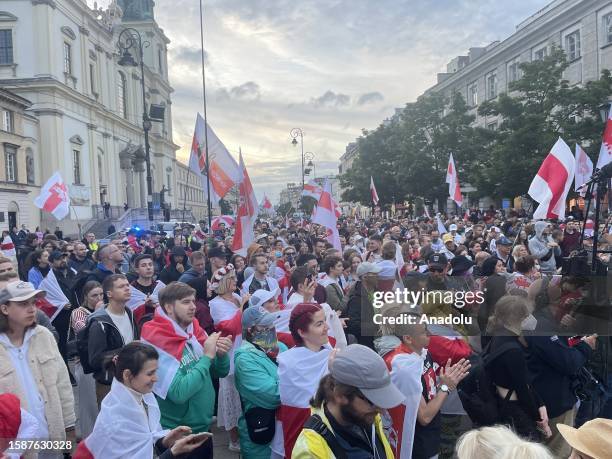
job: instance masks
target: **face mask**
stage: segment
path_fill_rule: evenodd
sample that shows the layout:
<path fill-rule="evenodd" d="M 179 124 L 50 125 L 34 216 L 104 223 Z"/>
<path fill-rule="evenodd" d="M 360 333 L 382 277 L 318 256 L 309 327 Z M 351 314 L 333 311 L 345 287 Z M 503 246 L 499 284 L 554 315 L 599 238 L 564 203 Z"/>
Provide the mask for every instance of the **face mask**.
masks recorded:
<path fill-rule="evenodd" d="M 536 329 L 537 323 L 538 322 L 536 318 L 531 314 L 521 322 L 521 330 L 528 331 L 533 331 Z"/>
<path fill-rule="evenodd" d="M 259 331 L 254 332 L 251 338 L 251 342 L 255 345 L 261 348 L 268 356 L 275 357 L 278 353 L 278 345 L 276 332 L 275 327 L 272 327 L 267 329 Z"/>
<path fill-rule="evenodd" d="M 280 251 L 276 251 L 275 253 L 275 257 L 277 258 L 281 258 L 282 254 Z"/>

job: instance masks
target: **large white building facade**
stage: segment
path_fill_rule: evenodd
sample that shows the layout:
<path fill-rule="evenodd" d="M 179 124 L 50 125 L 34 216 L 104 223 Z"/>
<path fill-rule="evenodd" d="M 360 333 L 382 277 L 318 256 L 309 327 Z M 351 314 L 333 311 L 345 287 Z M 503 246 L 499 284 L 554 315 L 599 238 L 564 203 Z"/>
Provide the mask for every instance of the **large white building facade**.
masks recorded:
<path fill-rule="evenodd" d="M 85 225 L 100 216 L 99 207 L 108 201 L 119 214 L 126 203 L 129 208 L 146 208 L 147 202 L 144 132 L 142 126 L 143 108 L 140 67 L 123 67 L 119 65 L 120 54 L 117 44 L 119 33 L 127 26 L 136 29 L 148 45 L 144 47 L 146 105 L 156 104 L 165 106 L 163 122 L 153 122 L 149 137 L 154 203 L 163 187 L 167 190 L 165 197 L 176 208 L 176 146 L 172 140 L 171 86 L 169 82 L 166 56 L 169 39 L 154 21 L 153 0 L 121 0 L 114 2 L 105 10 L 91 10 L 84 0 L 3 0 L 0 4 L 0 86 L 28 101 L 30 105 L 23 109 L 30 124 L 27 147 L 18 150 L 31 155 L 36 186 L 40 187 L 55 171 L 59 171 L 68 186 L 72 204 L 70 217 L 58 222 L 48 213 L 38 213 L 31 202 L 35 194 L 30 192 L 28 216 L 17 220 L 19 224 L 36 225 L 39 218 L 42 228 L 59 226 L 67 233 L 77 233 L 77 223 Z M 131 54 L 139 63 L 139 52 L 132 47 Z M 25 164 L 25 156 L 16 160 Z M 0 206 L 4 206 L 5 200 L 0 199 Z"/>

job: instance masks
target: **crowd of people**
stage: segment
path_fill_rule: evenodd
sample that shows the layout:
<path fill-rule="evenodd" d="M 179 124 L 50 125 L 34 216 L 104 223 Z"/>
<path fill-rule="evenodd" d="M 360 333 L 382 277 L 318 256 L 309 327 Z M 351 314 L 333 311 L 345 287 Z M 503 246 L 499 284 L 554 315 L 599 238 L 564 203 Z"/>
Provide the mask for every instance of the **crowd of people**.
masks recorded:
<path fill-rule="evenodd" d="M 569 259 L 579 248 L 592 248 L 594 231 L 601 231 L 600 246 L 609 250 L 612 238 L 608 228 L 583 227 L 577 208 L 564 222 L 530 221 L 522 211 L 468 211 L 464 216 L 342 217 L 338 223 L 341 247 L 335 247 L 326 240 L 326 228 L 298 219 L 281 218 L 256 221 L 255 240 L 244 255 L 232 253 L 232 229 L 223 225 L 208 233 L 205 224 L 177 227 L 172 234 L 136 229 L 112 234 L 102 242 L 89 232 L 81 240 L 56 233 L 12 229 L 3 234 L 12 238 L 17 248 L 16 257 L 0 257 L 0 453 L 5 457 L 61 457 L 65 451 L 75 458 L 213 458 L 213 425 L 228 432 L 229 445 L 215 445 L 248 458 L 304 458 L 607 458 L 612 447 L 612 348 L 608 308 L 597 308 L 596 279 L 567 269 Z M 609 254 L 601 253 L 599 263 L 610 266 Z"/>

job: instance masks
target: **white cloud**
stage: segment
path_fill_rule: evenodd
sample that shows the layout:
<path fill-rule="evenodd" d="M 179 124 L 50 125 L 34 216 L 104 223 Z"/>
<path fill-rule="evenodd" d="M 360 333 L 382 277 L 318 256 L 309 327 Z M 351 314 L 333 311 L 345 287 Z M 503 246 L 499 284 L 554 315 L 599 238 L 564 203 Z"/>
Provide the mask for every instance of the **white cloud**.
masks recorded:
<path fill-rule="evenodd" d="M 550 0 L 516 0 L 512 2 L 460 0 L 324 0 L 204 0 L 207 90 L 209 122 L 229 150 L 235 153 L 241 148 L 257 193 L 261 196 L 264 189 L 274 203 L 285 183 L 301 181 L 299 151 L 291 146 L 290 130 L 295 127 L 303 128 L 305 150 L 314 152 L 318 175 L 338 172 L 336 165 L 347 144 L 360 135 L 362 128 L 373 129 L 395 109 L 413 100 L 434 83 L 436 73 L 443 70 L 448 61 L 473 46 L 480 46 L 511 35 L 516 24 L 546 4 Z M 175 90 L 172 109 L 175 143 L 182 146 L 178 156 L 186 159 L 197 111 L 202 111 L 200 56 L 199 2 L 195 0 L 156 0 L 155 18 L 170 39 L 169 56 L 170 81 Z"/>

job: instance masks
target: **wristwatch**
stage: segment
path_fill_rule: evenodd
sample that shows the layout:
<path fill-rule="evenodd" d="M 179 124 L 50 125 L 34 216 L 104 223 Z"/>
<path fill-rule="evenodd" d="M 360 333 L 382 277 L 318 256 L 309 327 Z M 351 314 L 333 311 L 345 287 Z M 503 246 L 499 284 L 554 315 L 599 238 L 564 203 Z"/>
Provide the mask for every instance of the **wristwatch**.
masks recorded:
<path fill-rule="evenodd" d="M 446 384 L 440 384 L 438 388 L 439 390 L 448 394 L 452 391 L 451 390 Z"/>

